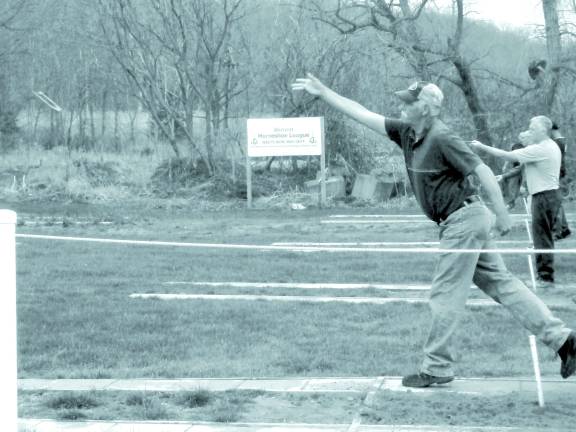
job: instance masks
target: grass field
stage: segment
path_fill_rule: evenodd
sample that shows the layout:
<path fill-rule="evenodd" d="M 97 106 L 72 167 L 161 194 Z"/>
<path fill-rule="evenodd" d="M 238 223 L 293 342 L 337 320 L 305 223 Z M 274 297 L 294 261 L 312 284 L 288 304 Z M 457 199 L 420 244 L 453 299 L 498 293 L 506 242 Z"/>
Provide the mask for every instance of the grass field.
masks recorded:
<path fill-rule="evenodd" d="M 290 289 L 240 289 L 164 284 L 168 281 L 191 281 L 387 283 L 428 283 L 434 273 L 434 254 L 394 253 L 367 253 L 230 250 L 103 244 L 27 239 L 18 239 L 18 330 L 19 376 L 48 378 L 215 377 L 402 375 L 417 368 L 429 318 L 427 305 L 369 305 L 254 302 L 170 301 L 131 299 L 129 295 L 136 292 L 241 293 L 266 293 L 279 295 L 401 296 L 405 293 L 370 290 L 317 290 L 304 292 Z M 425 223 L 411 223 L 405 230 L 396 225 L 327 225 L 320 223 L 330 215 L 319 211 L 277 214 L 239 211 L 230 214 L 128 213 L 89 214 L 69 211 L 66 224 L 30 224 L 39 218 L 23 210 L 18 233 L 173 241 L 260 244 L 287 241 L 412 241 L 437 239 L 435 226 Z M 526 334 L 502 308 L 475 309 L 466 316 L 456 346 L 461 360 L 457 371 L 464 376 L 530 375 L 531 366 Z M 568 297 L 576 278 L 570 256 L 557 256 L 557 269 L 562 287 L 554 294 Z M 505 256 L 510 268 L 528 283 L 530 279 L 525 256 Z M 543 374 L 556 375 L 559 363 L 543 350 Z M 518 223 L 510 238 L 525 239 L 524 224 Z M 575 327 L 576 319 L 570 311 L 558 311 L 559 316 Z M 483 297 L 473 290 L 472 297 Z"/>
<path fill-rule="evenodd" d="M 426 292 L 275 288 L 239 288 L 167 283 L 172 282 L 238 282 L 428 284 L 434 272 L 435 255 L 401 251 L 390 253 L 358 252 L 309 252 L 274 250 L 196 248 L 59 241 L 18 237 L 17 246 L 18 378 L 147 378 L 353 376 L 403 375 L 417 370 L 429 321 L 427 304 L 366 304 L 200 300 L 174 301 L 131 299 L 131 293 L 271 294 L 278 295 L 391 297 L 426 296 Z M 143 206 L 47 205 L 36 208 L 32 202 L 14 207 L 19 214 L 18 234 L 32 234 L 157 241 L 268 245 L 278 242 L 347 242 L 436 241 L 437 233 L 435 225 L 415 220 L 408 224 L 325 224 L 336 213 L 383 213 L 383 209 L 309 210 L 299 212 L 231 210 L 227 212 L 201 212 L 188 208 Z M 186 394 L 26 392 L 19 393 L 19 415 L 23 417 L 49 417 L 72 420 L 121 418 L 146 420 L 273 421 L 348 422 L 360 406 L 360 398 L 332 395 L 207 394 L 206 407 L 186 407 Z M 572 402 L 558 400 L 551 411 L 539 411 L 532 400 L 515 394 L 498 399 L 477 397 L 412 400 L 409 395 L 379 393 L 372 407 L 363 407 L 362 422 L 388 424 L 400 422 L 418 424 L 507 425 L 562 425 L 574 408 Z M 472 308 L 463 320 L 455 347 L 458 354 L 457 375 L 465 377 L 531 376 L 532 366 L 527 334 L 502 307 Z M 576 282 L 572 256 L 558 255 L 557 260 L 558 285 L 553 292 L 541 292 L 543 298 L 570 301 Z M 552 352 L 541 346 L 540 359 L 543 376 L 558 377 L 559 362 Z M 525 255 L 504 255 L 509 268 L 529 284 L 530 276 Z M 527 240 L 523 220 L 518 220 L 507 240 Z M 495 411 L 506 405 L 506 415 L 466 417 L 466 413 Z M 555 311 L 571 326 L 576 327 L 573 309 Z M 576 241 L 568 238 L 558 247 L 575 247 Z M 471 298 L 485 298 L 477 289 L 471 289 Z M 405 411 L 409 398 L 414 410 Z M 392 208 L 388 213 L 406 213 Z"/>

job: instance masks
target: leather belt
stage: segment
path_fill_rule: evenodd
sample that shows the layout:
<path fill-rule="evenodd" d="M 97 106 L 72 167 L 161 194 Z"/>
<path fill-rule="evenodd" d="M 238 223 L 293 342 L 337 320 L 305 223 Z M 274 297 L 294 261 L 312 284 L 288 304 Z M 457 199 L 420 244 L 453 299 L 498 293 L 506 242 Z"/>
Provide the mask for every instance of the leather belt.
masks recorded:
<path fill-rule="evenodd" d="M 472 195 L 463 200 L 463 201 L 460 206 L 459 206 L 455 209 L 450 214 L 445 217 L 440 219 L 440 223 L 445 221 L 450 215 L 451 214 L 464 207 L 466 207 L 472 204 L 473 203 L 482 201 L 479 195 Z"/>

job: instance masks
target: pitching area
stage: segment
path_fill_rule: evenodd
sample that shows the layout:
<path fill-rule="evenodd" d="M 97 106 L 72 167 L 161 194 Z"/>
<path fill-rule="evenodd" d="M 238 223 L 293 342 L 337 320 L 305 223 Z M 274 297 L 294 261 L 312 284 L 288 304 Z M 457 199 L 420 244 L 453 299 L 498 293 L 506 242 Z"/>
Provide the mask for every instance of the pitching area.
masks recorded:
<path fill-rule="evenodd" d="M 435 264 L 435 254 L 411 252 L 412 243 L 437 241 L 437 231 L 432 223 L 387 223 L 326 224 L 330 214 L 287 213 L 274 215 L 240 212 L 235 214 L 150 219 L 144 222 L 76 225 L 21 224 L 17 233 L 62 237 L 109 238 L 144 241 L 257 245 L 253 248 L 177 247 L 159 244 L 101 243 L 19 237 L 17 246 L 19 379 L 129 379 L 359 377 L 401 376 L 417 370 L 430 317 L 425 300 Z M 363 397 L 314 394 L 271 398 L 267 393 L 237 396 L 238 405 L 211 394 L 215 404 L 236 407 L 234 421 L 272 421 L 283 411 L 287 422 L 309 419 L 315 423 L 332 423 L 355 419 L 367 424 L 441 424 L 557 427 L 576 410 L 576 398 L 551 395 L 545 408 L 538 408 L 536 395 L 529 392 L 509 392 L 496 397 L 492 394 L 456 395 L 446 392 L 408 393 L 379 389 L 366 407 Z M 468 378 L 529 377 L 534 375 L 527 333 L 499 306 L 471 308 L 463 319 L 456 343 L 458 377 Z M 558 282 L 554 290 L 537 288 L 544 301 L 555 305 L 554 312 L 571 326 L 576 327 L 573 298 L 576 281 L 572 255 L 556 254 Z M 51 391 L 21 391 L 20 410 L 27 417 L 64 415 L 66 408 L 45 412 L 46 400 L 58 396 Z M 297 248 L 262 248 L 289 242 L 296 244 L 360 244 L 352 250 L 335 250 L 304 253 Z M 503 257 L 511 270 L 531 286 L 531 277 L 526 254 L 507 254 Z M 559 362 L 546 347 L 539 346 L 541 372 L 545 379 L 558 379 Z M 525 248 L 527 232 L 522 218 L 517 218 L 513 231 L 501 247 Z M 397 250 L 378 253 L 361 250 L 369 242 L 398 242 Z M 192 299 L 164 301 L 157 298 L 134 298 L 134 293 L 196 296 Z M 95 392 L 102 407 L 110 397 L 128 407 L 127 396 Z M 322 301 L 325 297 L 370 299 L 374 302 Z M 299 297 L 298 301 L 265 301 L 257 296 Z M 489 301 L 479 290 L 471 287 L 470 301 Z M 165 407 L 162 393 L 140 393 Z M 199 410 L 189 409 L 184 420 L 203 420 Z M 254 296 L 249 302 L 209 296 Z M 558 248 L 576 248 L 576 242 L 569 238 L 559 243 Z M 274 403 L 284 407 L 273 415 L 263 413 Z M 157 418 L 172 418 L 179 409 L 170 409 Z M 78 408 L 89 419 L 103 414 Z M 142 402 L 131 407 L 153 406 Z M 338 414 L 327 408 L 336 405 Z"/>

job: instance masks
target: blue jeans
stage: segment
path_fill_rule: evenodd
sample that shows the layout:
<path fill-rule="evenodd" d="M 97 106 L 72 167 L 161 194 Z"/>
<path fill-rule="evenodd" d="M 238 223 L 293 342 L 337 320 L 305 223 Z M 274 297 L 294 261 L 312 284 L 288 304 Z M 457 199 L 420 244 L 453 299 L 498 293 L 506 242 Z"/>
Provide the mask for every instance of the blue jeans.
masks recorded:
<path fill-rule="evenodd" d="M 562 321 L 554 317 L 548 308 L 526 285 L 507 270 L 500 253 L 451 253 L 447 251 L 440 253 L 430 294 L 429 303 L 432 315 L 432 324 L 424 349 L 425 357 L 421 368 L 422 372 L 439 377 L 454 376 L 453 365 L 454 357 L 451 351 L 452 340 L 459 325 L 461 317 L 465 311 L 465 305 L 473 282 L 490 297 L 507 308 L 518 321 L 541 341 L 555 351 L 561 347 L 570 333 L 570 329 L 566 327 Z M 440 223 L 440 247 L 447 250 L 462 249 L 496 249 L 495 244 L 491 238 L 490 232 L 495 220 L 494 215 L 482 202 L 475 202 L 454 212 L 444 221 Z"/>

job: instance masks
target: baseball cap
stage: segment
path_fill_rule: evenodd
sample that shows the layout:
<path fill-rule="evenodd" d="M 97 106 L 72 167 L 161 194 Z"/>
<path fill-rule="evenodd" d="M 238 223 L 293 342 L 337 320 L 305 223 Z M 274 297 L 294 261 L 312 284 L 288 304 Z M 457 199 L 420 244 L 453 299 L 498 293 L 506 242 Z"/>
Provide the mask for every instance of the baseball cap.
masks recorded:
<path fill-rule="evenodd" d="M 442 104 L 444 96 L 441 90 L 434 84 L 423 81 L 417 81 L 410 85 L 408 89 L 395 92 L 398 97 L 405 102 L 410 103 L 421 100 L 433 106 L 440 107 Z"/>

